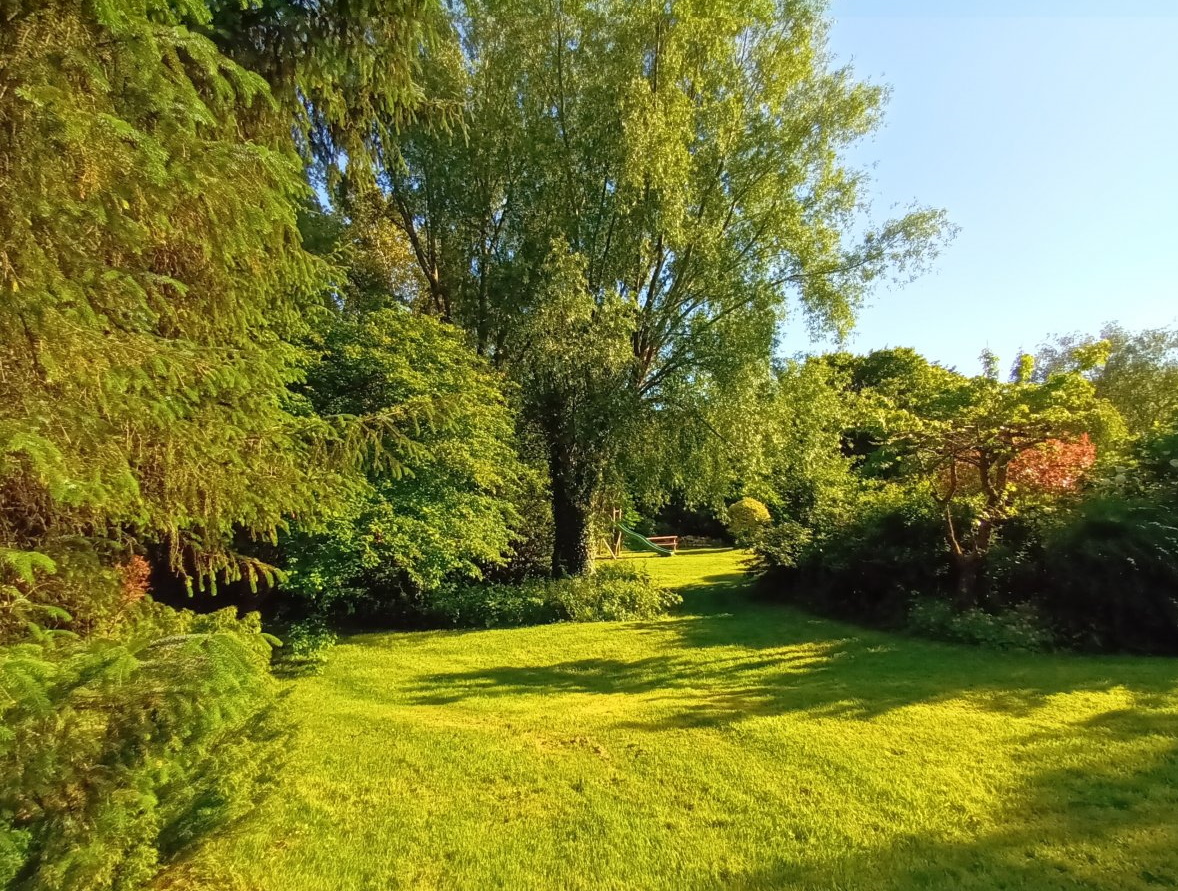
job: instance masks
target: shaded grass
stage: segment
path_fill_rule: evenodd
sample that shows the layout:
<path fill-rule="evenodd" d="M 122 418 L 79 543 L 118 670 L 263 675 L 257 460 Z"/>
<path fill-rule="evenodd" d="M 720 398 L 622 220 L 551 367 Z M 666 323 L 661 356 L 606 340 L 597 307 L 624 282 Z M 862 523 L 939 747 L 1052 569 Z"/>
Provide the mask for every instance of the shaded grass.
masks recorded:
<path fill-rule="evenodd" d="M 657 621 L 357 636 L 335 650 L 323 675 L 294 681 L 289 696 L 302 727 L 280 792 L 251 820 L 205 848 L 190 866 L 232 887 L 255 889 L 513 888 L 594 889 L 962 888 L 1139 889 L 1178 887 L 1178 683 L 1170 660 L 1001 654 L 866 631 L 748 600 L 741 556 L 734 551 L 699 551 L 648 561 L 647 567 L 686 598 L 679 614 Z"/>

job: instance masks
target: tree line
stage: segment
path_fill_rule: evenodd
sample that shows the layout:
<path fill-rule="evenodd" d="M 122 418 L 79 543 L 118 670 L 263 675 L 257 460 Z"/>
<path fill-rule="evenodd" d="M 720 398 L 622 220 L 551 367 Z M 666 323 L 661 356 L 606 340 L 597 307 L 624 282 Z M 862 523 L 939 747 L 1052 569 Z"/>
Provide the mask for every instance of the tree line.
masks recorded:
<path fill-rule="evenodd" d="M 93 578 L 140 553 L 195 587 L 268 583 L 300 549 L 266 550 L 281 538 L 303 540 L 379 504 L 391 506 L 389 540 L 431 511 L 408 549 L 470 545 L 394 569 L 413 582 L 422 571 L 500 560 L 518 537 L 513 515 L 526 489 L 547 492 L 553 575 L 583 574 L 591 557 L 591 518 L 598 501 L 629 485 L 655 492 L 686 483 L 692 456 L 730 397 L 767 363 L 789 298 L 797 298 L 811 324 L 844 331 L 871 280 L 916 269 L 948 231 L 941 213 L 923 208 L 875 225 L 865 213 L 864 175 L 843 165 L 841 150 L 877 125 L 884 92 L 830 65 L 821 10 L 809 3 L 712 4 L 705 10 L 609 4 L 560 4 L 528 10 L 499 4 L 301 5 L 12 3 L 4 8 L 3 276 L 5 501 L 0 526 L 15 624 L 52 605 L 97 628 L 103 611 Z"/>
<path fill-rule="evenodd" d="M 1059 646 L 1101 651 L 1178 653 L 1178 527 L 1175 518 L 1178 472 L 1178 331 L 1169 328 L 1130 332 L 1112 324 L 1097 335 L 1053 337 L 1034 354 L 1021 354 L 1006 375 L 993 355 L 983 354 L 983 373 L 971 376 L 934 364 L 909 349 L 878 350 L 865 356 L 834 354 L 789 364 L 767 390 L 775 412 L 766 432 L 755 434 L 754 465 L 741 481 L 739 491 L 770 506 L 755 530 L 743 533 L 771 567 L 775 592 L 823 610 L 865 622 L 914 627 L 940 636 L 1028 648 Z"/>

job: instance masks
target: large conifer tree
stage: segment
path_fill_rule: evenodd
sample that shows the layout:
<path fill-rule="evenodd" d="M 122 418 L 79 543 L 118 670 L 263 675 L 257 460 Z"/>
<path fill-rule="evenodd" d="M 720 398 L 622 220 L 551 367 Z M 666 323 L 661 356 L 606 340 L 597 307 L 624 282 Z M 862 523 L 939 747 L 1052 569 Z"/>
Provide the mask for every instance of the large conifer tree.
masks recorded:
<path fill-rule="evenodd" d="M 337 432 L 293 401 L 288 388 L 309 358 L 298 345 L 328 283 L 328 267 L 303 249 L 296 224 L 298 209 L 309 193 L 297 134 L 324 147 L 323 165 L 365 126 L 362 113 L 342 115 L 339 102 L 360 102 L 368 80 L 348 73 L 384 59 L 377 106 L 386 118 L 411 99 L 412 55 L 403 44 L 351 56 L 338 40 L 346 11 L 282 21 L 298 33 L 225 29 L 226 9 L 191 0 L 157 3 L 146 0 L 0 0 L 0 293 L 0 565 L 9 599 L 27 596 L 33 571 L 70 554 L 107 552 L 144 538 L 168 542 L 175 567 L 196 575 L 243 568 L 227 551 L 234 534 L 269 535 L 292 514 L 311 514 L 335 485 L 333 465 L 323 456 L 341 443 Z M 317 48 L 292 72 L 279 63 L 296 37 Z M 403 65 L 388 67 L 388 53 L 401 52 Z M 222 50 L 261 70 L 252 72 Z"/>

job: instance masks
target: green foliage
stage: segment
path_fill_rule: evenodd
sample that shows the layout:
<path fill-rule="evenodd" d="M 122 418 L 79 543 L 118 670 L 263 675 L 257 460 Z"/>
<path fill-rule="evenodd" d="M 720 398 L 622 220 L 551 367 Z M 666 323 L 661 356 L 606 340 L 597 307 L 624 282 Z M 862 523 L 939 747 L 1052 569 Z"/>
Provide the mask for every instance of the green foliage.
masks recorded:
<path fill-rule="evenodd" d="M 305 348 L 334 283 L 329 264 L 305 251 L 297 221 L 310 193 L 303 161 L 346 152 L 357 169 L 377 118 L 394 118 L 413 104 L 418 52 L 432 8 L 392 3 L 296 6 L 284 3 L 0 0 L 0 418 L 0 643 L 23 640 L 0 651 L 0 884 L 15 889 L 131 889 L 198 835 L 248 809 L 274 756 L 266 743 L 275 728 L 268 642 L 255 619 L 171 613 L 147 601 L 146 546 L 163 546 L 173 569 L 200 584 L 274 578 L 270 568 L 237 552 L 255 539 L 274 541 L 296 514 L 304 531 L 348 501 L 361 460 L 383 453 L 392 435 L 377 420 L 315 414 L 296 387 L 315 356 Z"/>
<path fill-rule="evenodd" d="M 128 0 L 97 4 L 56 0 L 47 4 L 0 3 L 0 194 L 0 492 L 0 548 L 45 555 L 61 566 L 86 547 L 107 567 L 143 540 L 166 543 L 174 568 L 200 578 L 259 578 L 267 569 L 232 556 L 233 538 L 272 538 L 294 512 L 309 519 L 337 491 L 340 430 L 303 412 L 287 387 L 301 376 L 308 354 L 292 344 L 305 333 L 312 302 L 326 281 L 326 266 L 302 250 L 295 211 L 309 193 L 285 116 L 276 109 L 264 80 L 223 55 L 205 34 L 211 13 L 200 1 L 160 4 Z M 86 584 L 72 590 L 60 571 L 58 585 L 6 584 L 5 603 L 46 594 L 45 604 L 86 612 Z"/>
<path fill-rule="evenodd" d="M 1066 642 L 1086 649 L 1178 654 L 1178 523 L 1175 519 L 1175 501 L 1164 502 L 1105 494 L 1085 500 L 1074 513 L 1048 527 L 1040 559 L 1031 565 L 1031 584 L 1035 586 L 1038 600 Z"/>
<path fill-rule="evenodd" d="M 47 629 L 68 629 L 72 633 L 82 635 L 119 636 L 136 620 L 139 602 L 146 596 L 148 564 L 140 557 L 118 553 L 113 543 L 98 543 L 106 555 L 91 541 L 80 537 L 75 540 L 56 541 L 54 560 L 37 552 L 0 548 L 0 645 L 44 634 Z"/>
<path fill-rule="evenodd" d="M 457 329 L 399 306 L 335 320 L 324 337 L 322 361 L 308 371 L 306 390 L 311 403 L 320 414 L 357 418 L 376 425 L 397 466 L 377 465 L 332 516 L 325 529 L 297 533 L 284 541 L 286 589 L 314 602 L 319 608 L 349 611 L 367 600 L 366 609 L 389 607 L 414 592 L 433 589 L 449 576 L 479 577 L 483 566 L 501 564 L 509 552 L 517 517 L 512 500 L 523 471 L 515 455 L 512 422 L 499 377 L 468 348 Z"/>
<path fill-rule="evenodd" d="M 771 522 L 771 516 L 767 507 L 762 502 L 747 496 L 727 506 L 727 529 L 739 546 L 747 546 L 754 541 L 761 529 Z"/>
<path fill-rule="evenodd" d="M 755 549 L 758 555 L 767 566 L 791 569 L 798 567 L 802 559 L 806 555 L 813 536 L 811 529 L 793 520 L 784 520 L 760 530 L 755 542 Z"/>
<path fill-rule="evenodd" d="M 1117 324 L 1104 326 L 1098 337 L 1075 335 L 1058 336 L 1039 348 L 1036 376 L 1045 381 L 1050 375 L 1070 371 L 1080 372 L 1094 384 L 1097 394 L 1115 406 L 1131 432 L 1139 435 L 1171 424 L 1178 419 L 1178 329 L 1148 329 L 1132 333 Z"/>
<path fill-rule="evenodd" d="M 430 595 L 427 601 L 429 611 L 448 624 L 464 627 L 499 627 L 560 622 L 621 621 L 654 618 L 682 602 L 680 596 L 656 583 L 643 567 L 628 563 L 605 563 L 589 575 L 550 580 L 534 579 L 514 585 L 481 585 L 469 584 L 448 586 Z"/>
<path fill-rule="evenodd" d="M 453 38 L 431 55 L 430 94 L 463 105 L 462 132 L 411 127 L 387 160 L 377 201 L 407 234 L 427 286 L 429 308 L 470 330 L 480 351 L 520 380 L 523 414 L 544 436 L 552 481 L 556 572 L 579 572 L 588 564 L 587 531 L 592 504 L 600 489 L 626 485 L 651 504 L 699 476 L 693 463 L 709 461 L 732 398 L 767 368 L 788 299 L 797 297 L 814 327 L 845 331 L 870 284 L 889 272 L 911 273 L 931 254 L 948 228 L 939 212 L 921 209 L 874 227 L 863 218 L 865 177 L 842 164 L 843 150 L 877 126 L 884 92 L 830 66 L 821 11 L 809 3 L 723 2 L 663 9 L 612 0 L 597 5 L 513 5 L 476 0 L 458 5 Z"/>
<path fill-rule="evenodd" d="M 856 421 L 858 398 L 846 392 L 846 374 L 823 359 L 810 359 L 803 362 L 791 362 L 778 371 L 764 407 L 755 413 L 759 429 L 758 440 L 750 451 L 744 483 L 752 495 L 766 502 L 775 513 L 806 524 L 819 525 L 837 519 L 854 499 L 860 484 L 852 472 L 853 463 L 844 452 L 846 434 Z"/>
<path fill-rule="evenodd" d="M 277 670 L 283 674 L 296 675 L 319 671 L 326 662 L 329 652 L 338 641 L 338 636 L 323 618 L 315 614 L 307 618 L 292 623 L 282 632 L 281 645 L 274 653 L 274 660 Z"/>
<path fill-rule="evenodd" d="M 438 623 L 456 627 L 508 627 L 545 624 L 561 620 L 560 612 L 550 596 L 552 585 L 562 583 L 541 579 L 530 579 L 514 584 L 476 584 L 472 583 L 447 585 L 429 594 L 426 608 Z"/>
<path fill-rule="evenodd" d="M 957 612 L 947 601 L 923 597 L 913 601 L 908 616 L 908 626 L 910 630 L 923 636 L 969 644 L 999 650 L 1032 652 L 1049 649 L 1053 642 L 1053 635 L 1044 625 L 1036 610 L 1027 603 L 994 613 L 975 608 Z"/>
<path fill-rule="evenodd" d="M 210 829 L 247 811 L 257 801 L 266 773 L 275 766 L 274 741 L 280 728 L 275 710 L 275 689 L 268 670 L 270 646 L 255 615 L 239 622 L 232 609 L 202 617 L 142 603 L 139 618 L 122 639 L 95 638 L 84 643 L 58 638 L 0 648 L 0 880 L 7 888 L 94 891 L 139 888 L 164 863 Z"/>
<path fill-rule="evenodd" d="M 911 350 L 884 350 L 860 358 L 838 353 L 806 364 L 827 371 L 825 380 L 803 366 L 787 379 L 800 395 L 796 401 L 775 397 L 790 410 L 772 415 L 761 443 L 762 453 L 747 466 L 763 468 L 754 482 L 789 519 L 763 532 L 756 547 L 776 586 L 807 606 L 862 621 L 900 625 L 911 591 L 928 600 L 909 617 L 921 632 L 996 645 L 1036 646 L 1034 628 L 1050 628 L 1060 643 L 1092 649 L 1166 653 L 1178 650 L 1178 602 L 1172 597 L 1178 565 L 1172 507 L 1178 498 L 1178 438 L 1163 424 L 1129 442 L 1117 411 L 1097 390 L 1109 343 L 1076 345 L 1051 375 L 1039 376 L 1028 356 L 1020 357 L 1011 381 L 1000 381 L 994 358 L 991 372 L 971 379 L 931 364 Z M 807 402 L 837 406 L 826 423 L 823 411 L 807 412 Z M 1023 627 L 1019 603 L 1041 618 Z M 1094 466 L 1089 438 L 1100 448 Z M 798 498 L 798 492 L 824 493 L 818 498 Z"/>
<path fill-rule="evenodd" d="M 596 569 L 592 576 L 553 581 L 554 598 L 562 614 L 575 622 L 598 621 L 621 621 L 653 618 L 680 604 L 683 598 L 653 580 L 649 572 L 643 566 L 631 563 L 604 564 Z"/>
<path fill-rule="evenodd" d="M 1021 377 L 1005 384 L 989 374 L 971 378 L 942 374 L 942 385 L 937 389 L 870 393 L 869 402 L 879 419 L 885 455 L 892 456 L 907 476 L 924 484 L 932 501 L 938 506 L 955 578 L 955 599 L 962 610 L 978 605 L 979 581 L 1001 526 L 1031 505 L 1043 506 L 1046 493 L 1031 486 L 1019 485 L 1012 470 L 1020 456 L 1055 440 L 1069 441 L 1089 436 L 1099 449 L 1119 446 L 1124 435 L 1123 423 L 1114 408 L 1096 395 L 1093 385 L 1077 372 L 1055 374 L 1042 383 L 1032 382 L 1029 363 Z"/>
<path fill-rule="evenodd" d="M 293 117 L 303 153 L 331 180 L 339 176 L 345 161 L 350 178 L 365 180 L 371 176 L 370 168 L 381 143 L 394 137 L 400 126 L 420 116 L 445 119 L 445 109 L 424 107 L 420 83 L 422 50 L 433 42 L 440 26 L 440 4 L 410 0 L 325 0 L 313 3 L 293 3 L 282 0 L 207 0 L 210 36 L 229 57 L 265 78 L 284 110 Z"/>
<path fill-rule="evenodd" d="M 935 506 L 917 490 L 895 485 L 862 492 L 851 510 L 836 521 L 801 529 L 790 521 L 768 528 L 758 543 L 757 552 L 766 564 L 775 568 L 766 583 L 768 589 L 819 612 L 864 622 L 896 627 L 903 623 L 911 591 L 933 594 L 947 590 L 948 559 Z"/>
<path fill-rule="evenodd" d="M 1137 458 L 1140 472 L 1138 486 L 1162 499 L 1175 498 L 1178 494 L 1178 421 L 1168 429 L 1163 429 L 1140 440 Z"/>

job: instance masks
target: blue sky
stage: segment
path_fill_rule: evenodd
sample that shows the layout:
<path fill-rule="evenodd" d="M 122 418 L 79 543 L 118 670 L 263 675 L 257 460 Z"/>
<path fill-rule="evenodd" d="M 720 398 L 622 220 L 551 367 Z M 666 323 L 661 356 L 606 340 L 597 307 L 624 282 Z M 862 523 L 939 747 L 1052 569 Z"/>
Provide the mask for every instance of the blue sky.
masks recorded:
<path fill-rule="evenodd" d="M 1050 332 L 1094 331 L 1113 319 L 1132 329 L 1175 324 L 1178 312 L 1178 1 L 992 0 L 832 0 L 831 49 L 839 63 L 851 63 L 859 77 L 893 87 L 884 127 L 848 156 L 856 166 L 874 165 L 873 201 L 877 217 L 915 201 L 945 208 L 961 231 L 927 276 L 902 287 L 880 287 L 863 313 L 849 347 L 860 352 L 883 346 L 914 346 L 930 358 L 975 373 L 978 353 L 988 346 L 1007 364 L 1021 348 L 1032 349 Z M 792 322 L 785 337 L 785 352 L 825 348 L 808 342 L 800 322 Z"/>

